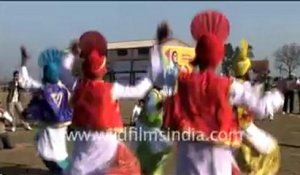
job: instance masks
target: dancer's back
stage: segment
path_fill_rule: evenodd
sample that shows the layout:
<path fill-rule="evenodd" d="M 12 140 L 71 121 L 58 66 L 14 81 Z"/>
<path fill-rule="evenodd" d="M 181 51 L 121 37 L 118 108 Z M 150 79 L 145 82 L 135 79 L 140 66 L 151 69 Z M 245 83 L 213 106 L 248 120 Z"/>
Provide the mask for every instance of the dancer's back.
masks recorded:
<path fill-rule="evenodd" d="M 179 76 L 178 83 L 178 89 L 177 93 L 173 98 L 175 104 L 174 107 L 174 111 L 172 119 L 172 124 L 175 129 L 183 130 L 190 129 L 201 131 L 207 134 L 209 134 L 214 131 L 229 131 L 231 127 L 232 120 L 231 109 L 228 96 L 229 94 L 229 89 L 231 81 L 229 78 L 225 77 L 217 76 L 213 71 L 207 70 L 208 71 L 196 72 L 189 74 L 183 74 Z M 227 122 L 221 122 L 225 120 Z"/>

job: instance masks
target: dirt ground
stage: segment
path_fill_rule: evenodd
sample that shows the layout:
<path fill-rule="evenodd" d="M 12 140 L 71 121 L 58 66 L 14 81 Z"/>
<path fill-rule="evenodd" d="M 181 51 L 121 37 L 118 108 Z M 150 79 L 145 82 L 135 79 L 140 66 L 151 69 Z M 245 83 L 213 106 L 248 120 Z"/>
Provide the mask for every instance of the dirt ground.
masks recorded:
<path fill-rule="evenodd" d="M 264 121 L 257 123 L 259 126 L 268 131 L 275 136 L 278 140 L 280 144 L 281 148 L 281 167 L 279 175 L 295 175 L 300 174 L 300 115 L 279 115 L 272 121 Z M 10 150 L 0 151 L 0 175 L 22 175 L 46 175 L 48 174 L 46 169 L 36 153 L 35 148 L 33 143 L 34 141 L 35 131 L 25 131 L 21 128 L 16 132 L 11 134 L 12 138 L 16 144 L 16 149 Z M 123 118 L 124 123 L 128 123 L 131 112 L 135 101 L 121 101 L 121 108 L 122 116 L 128 116 Z M 174 167 L 174 162 L 175 161 L 171 161 L 167 169 L 166 175 L 172 175 Z M 4 108 L 5 105 L 5 99 L 6 95 L 0 92 L 0 102 L 1 100 Z M 295 105 L 296 111 L 300 111 L 297 106 L 298 102 L 297 98 Z M 29 97 L 23 102 L 26 104 L 30 98 Z M 170 159 L 174 160 L 174 158 Z"/>
<path fill-rule="evenodd" d="M 257 124 L 274 135 L 279 141 L 281 148 L 281 157 L 282 155 L 281 168 L 279 174 L 282 175 L 295 175 L 300 174 L 300 116 L 294 115 L 287 115 L 283 116 L 278 116 L 272 121 L 263 121 Z M 15 140 L 17 147 L 12 150 L 0 151 L 0 172 L 4 175 L 39 175 L 48 174 L 44 166 L 36 154 L 35 149 L 33 144 L 34 136 L 34 131 L 25 131 L 21 128 L 15 133 L 11 134 L 12 138 Z M 167 175 L 171 174 L 173 167 L 173 161 L 169 167 Z"/>

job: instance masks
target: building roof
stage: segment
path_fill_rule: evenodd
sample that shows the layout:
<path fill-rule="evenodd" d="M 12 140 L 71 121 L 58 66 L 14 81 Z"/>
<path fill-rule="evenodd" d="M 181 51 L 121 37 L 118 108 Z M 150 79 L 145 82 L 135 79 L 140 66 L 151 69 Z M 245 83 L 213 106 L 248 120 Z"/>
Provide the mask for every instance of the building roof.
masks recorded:
<path fill-rule="evenodd" d="M 164 43 L 164 45 L 173 46 L 190 47 L 193 47 L 191 45 L 186 43 L 181 40 L 174 38 L 173 38 L 169 40 Z"/>
<path fill-rule="evenodd" d="M 134 40 L 136 41 L 132 41 L 116 42 L 108 43 L 108 50 L 124 49 L 139 48 L 147 47 L 151 47 L 155 44 L 156 40 Z M 166 42 L 167 45 L 177 45 L 182 46 L 191 47 L 190 45 L 178 39 L 173 38 Z"/>
<path fill-rule="evenodd" d="M 132 41 L 116 42 L 108 43 L 108 50 L 123 49 L 137 48 L 144 47 L 151 47 L 155 44 L 155 40 L 135 40 L 137 41 Z"/>
<path fill-rule="evenodd" d="M 268 73 L 269 71 L 269 60 L 265 59 L 263 60 L 252 60 L 252 68 L 255 72 L 260 73 Z"/>

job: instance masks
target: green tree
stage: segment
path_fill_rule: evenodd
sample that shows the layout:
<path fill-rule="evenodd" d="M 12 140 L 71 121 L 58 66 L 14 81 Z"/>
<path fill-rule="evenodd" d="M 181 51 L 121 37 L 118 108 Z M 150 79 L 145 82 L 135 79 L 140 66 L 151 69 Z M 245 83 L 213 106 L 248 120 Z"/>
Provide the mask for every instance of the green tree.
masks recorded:
<path fill-rule="evenodd" d="M 232 62 L 234 54 L 234 51 L 231 43 L 227 43 L 229 44 L 225 44 L 225 57 L 222 64 L 222 73 L 226 74 L 226 75 L 230 74 L 230 73 L 232 69 Z"/>
<path fill-rule="evenodd" d="M 232 71 L 232 67 L 234 59 L 239 53 L 239 47 L 236 47 L 234 51 L 232 44 L 230 43 L 226 44 L 225 45 L 225 57 L 222 64 L 222 73 L 226 74 L 224 75 L 229 75 Z M 253 52 L 253 48 L 250 44 L 249 46 L 248 53 L 248 57 L 251 59 L 255 57 Z"/>
<path fill-rule="evenodd" d="M 248 51 L 248 57 L 251 59 L 255 57 L 253 52 L 253 48 L 252 45 L 249 44 Z"/>

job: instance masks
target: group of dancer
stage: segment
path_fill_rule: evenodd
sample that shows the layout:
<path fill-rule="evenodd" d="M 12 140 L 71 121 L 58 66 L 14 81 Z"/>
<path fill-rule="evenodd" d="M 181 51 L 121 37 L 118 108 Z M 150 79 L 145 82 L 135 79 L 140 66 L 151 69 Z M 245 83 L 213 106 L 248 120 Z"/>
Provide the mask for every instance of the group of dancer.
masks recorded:
<path fill-rule="evenodd" d="M 157 33 L 157 42 L 152 49 L 147 76 L 134 86 L 126 86 L 115 82 L 111 83 L 102 80 L 106 73 L 107 55 L 107 42 L 104 36 L 96 31 L 90 31 L 83 33 L 67 54 L 55 48 L 47 49 L 40 54 L 38 61 L 43 73 L 41 82 L 31 78 L 26 67 L 27 57 L 23 57 L 22 66 L 20 72 L 20 83 L 23 88 L 30 89 L 34 94 L 32 99 L 24 113 L 26 119 L 38 120 L 41 124 L 36 139 L 37 150 L 41 158 L 52 174 L 79 175 L 159 175 L 168 174 L 165 170 L 166 165 L 170 159 L 176 159 L 176 175 L 230 175 L 245 172 L 257 175 L 276 174 L 279 168 L 280 152 L 276 139 L 253 123 L 255 119 L 262 119 L 273 115 L 282 107 L 284 99 L 281 93 L 285 89 L 283 84 L 265 94 L 257 93 L 251 82 L 255 74 L 251 70 L 251 62 L 248 56 L 248 44 L 246 40 L 242 40 L 239 52 L 236 56 L 233 66 L 236 78 L 220 76 L 215 73 L 216 67 L 221 63 L 224 56 L 224 44 L 230 33 L 230 25 L 228 19 L 220 12 L 209 10 L 198 13 L 191 22 L 191 33 L 197 44 L 195 49 L 196 55 L 192 63 L 194 69 L 191 73 L 178 72 L 166 78 L 160 55 L 160 48 L 170 37 L 171 31 L 165 23 L 159 27 Z M 195 137 L 201 133 L 205 138 L 201 141 L 193 139 L 189 141 L 180 140 L 173 142 L 163 135 L 158 134 L 162 138 L 155 140 L 137 140 L 136 151 L 131 151 L 123 142 L 118 139 L 117 134 L 124 131 L 118 100 L 123 99 L 140 99 L 144 98 L 144 105 L 140 116 L 135 125 L 144 131 L 161 132 L 162 128 L 182 133 L 187 132 Z M 68 156 L 66 137 L 69 125 L 73 128 L 72 132 L 87 133 L 91 136 L 87 139 L 73 141 L 73 153 Z M 170 82 L 174 86 L 172 94 L 164 91 L 163 86 L 165 82 Z M 233 132 L 243 134 L 232 136 Z M 220 135 L 226 136 L 211 138 Z"/>

